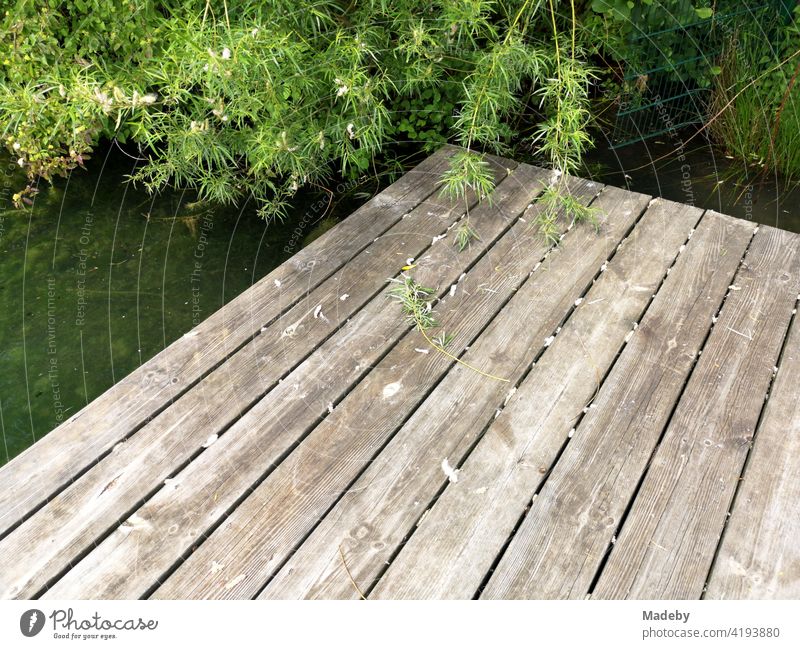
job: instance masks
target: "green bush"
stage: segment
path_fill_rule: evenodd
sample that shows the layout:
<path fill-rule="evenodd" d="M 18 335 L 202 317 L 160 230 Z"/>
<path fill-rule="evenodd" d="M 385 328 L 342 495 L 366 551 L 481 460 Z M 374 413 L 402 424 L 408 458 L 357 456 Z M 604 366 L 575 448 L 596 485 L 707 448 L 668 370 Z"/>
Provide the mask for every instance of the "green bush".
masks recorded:
<path fill-rule="evenodd" d="M 176 0 L 171 2 L 91 0 L 5 2 L 0 37 L 4 58 L 0 67 L 0 119 L 4 144 L 32 180 L 63 174 L 83 164 L 101 140 L 114 138 L 137 148 L 146 160 L 132 178 L 155 191 L 170 184 L 196 189 L 202 198 L 229 203 L 253 196 L 265 217 L 279 216 L 288 199 L 303 185 L 320 182 L 332 173 L 363 174 L 390 147 L 404 141 L 429 149 L 448 139 L 470 148 L 505 152 L 519 139 L 515 125 L 524 115 L 540 122 L 533 139 L 559 170 L 572 171 L 587 143 L 587 100 L 591 75 L 576 46 L 573 4 L 566 2 L 562 18 L 554 1 L 525 0 L 502 3 L 490 0 L 298 1 Z M 474 182 L 475 164 L 462 160 L 449 182 Z M 15 198 L 25 201 L 34 184 Z"/>
<path fill-rule="evenodd" d="M 584 22 L 587 40 L 594 44 L 593 51 L 601 55 L 606 62 L 621 69 L 623 74 L 660 68 L 670 81 L 692 87 L 708 88 L 715 75 L 713 49 L 713 37 L 718 28 L 716 20 L 709 20 L 715 16 L 715 11 L 725 13 L 741 9 L 739 0 L 672 0 L 668 2 L 655 0 L 591 0 Z"/>
<path fill-rule="evenodd" d="M 720 74 L 714 88 L 708 125 L 712 137 L 732 156 L 762 171 L 780 171 L 790 180 L 800 178 L 800 30 L 798 26 L 800 7 L 796 7 L 793 21 L 774 26 L 775 33 L 757 34 L 743 30 L 732 33 L 720 59 Z"/>

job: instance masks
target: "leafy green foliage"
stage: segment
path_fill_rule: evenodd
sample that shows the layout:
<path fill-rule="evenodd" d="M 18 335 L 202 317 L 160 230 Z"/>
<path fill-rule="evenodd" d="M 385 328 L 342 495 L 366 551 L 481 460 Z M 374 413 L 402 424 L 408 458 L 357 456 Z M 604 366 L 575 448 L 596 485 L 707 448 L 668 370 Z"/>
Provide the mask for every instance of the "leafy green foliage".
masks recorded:
<path fill-rule="evenodd" d="M 592 78 L 574 50 L 560 58 L 555 51 L 561 32 L 575 27 L 573 20 L 557 16 L 542 1 L 446 0 L 359 1 L 311 0 L 302 3 L 286 0 L 129 0 L 123 5 L 112 0 L 5 1 L 0 33 L 4 53 L 0 70 L 0 124 L 3 143 L 31 181 L 31 187 L 16 197 L 24 200 L 38 178 L 50 179 L 82 165 L 101 140 L 115 139 L 143 161 L 132 178 L 154 192 L 171 185 L 194 189 L 202 199 L 231 204 L 254 198 L 264 218 L 280 217 L 289 199 L 304 185 L 321 183 L 335 173 L 353 179 L 375 171 L 375 161 L 394 158 L 398 144 L 409 143 L 429 150 L 450 139 L 467 148 L 444 178 L 444 187 L 451 196 L 465 198 L 469 189 L 486 198 L 491 191 L 491 177 L 477 150 L 508 151 L 520 140 L 517 126 L 522 118 L 544 121 L 535 142 L 558 169 L 570 170 L 587 144 L 585 101 Z"/>
<path fill-rule="evenodd" d="M 741 10 L 740 0 L 676 0 L 666 3 L 655 0 L 593 0 L 583 23 L 585 31 L 582 39 L 592 53 L 597 53 L 613 67 L 618 67 L 630 78 L 632 72 L 640 76 L 626 82 L 624 90 L 629 93 L 640 91 L 648 84 L 649 71 L 657 69 L 673 82 L 705 88 L 711 85 L 714 75 L 714 45 L 709 39 L 718 28 L 717 22 L 711 20 L 715 15 L 715 9 L 723 13 Z"/>
<path fill-rule="evenodd" d="M 443 175 L 441 181 L 442 186 L 441 195 L 448 195 L 452 200 L 467 199 L 467 194 L 470 190 L 480 199 L 489 198 L 494 187 L 494 180 L 490 165 L 485 161 L 481 155 L 469 150 L 457 152 L 452 158 L 449 169 Z"/>
<path fill-rule="evenodd" d="M 432 342 L 441 349 L 446 350 L 455 337 L 455 334 L 449 334 L 443 331 L 436 336 L 432 338 Z"/>
<path fill-rule="evenodd" d="M 558 224 L 559 215 L 563 215 L 570 221 L 570 225 L 586 223 L 593 227 L 595 231 L 599 231 L 601 213 L 599 208 L 587 206 L 572 194 L 564 181 L 560 179 L 545 188 L 539 198 L 537 204 L 539 208 L 536 218 L 535 223 L 544 239 L 551 245 L 557 245 L 560 240 L 561 229 Z"/>
<path fill-rule="evenodd" d="M 550 158 L 555 169 L 566 173 L 573 172 L 579 167 L 584 152 L 591 143 L 588 131 L 591 116 L 589 104 L 588 88 L 594 77 L 592 71 L 572 57 L 559 66 L 556 76 L 548 80 L 540 90 L 541 101 L 548 109 L 550 116 L 538 127 L 534 141 L 541 141 L 541 152 Z"/>
<path fill-rule="evenodd" d="M 436 87 L 425 88 L 418 94 L 397 97 L 390 108 L 390 120 L 387 126 L 387 135 L 400 142 L 420 143 L 426 151 L 432 151 L 445 142 L 454 122 L 455 101 L 459 90 L 457 86 L 449 83 Z M 391 119 L 392 115 L 397 117 L 396 123 Z"/>

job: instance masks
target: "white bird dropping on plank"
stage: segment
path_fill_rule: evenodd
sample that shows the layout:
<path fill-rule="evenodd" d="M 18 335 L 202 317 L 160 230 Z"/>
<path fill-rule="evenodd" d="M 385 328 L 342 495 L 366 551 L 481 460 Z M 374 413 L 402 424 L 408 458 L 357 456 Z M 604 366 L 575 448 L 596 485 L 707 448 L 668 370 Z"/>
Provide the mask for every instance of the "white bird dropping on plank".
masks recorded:
<path fill-rule="evenodd" d="M 245 574 L 241 574 L 228 582 L 224 585 L 225 590 L 229 590 L 235 587 L 245 579 L 246 575 Z"/>
<path fill-rule="evenodd" d="M 453 469 L 449 463 L 448 458 L 444 458 L 441 464 L 441 467 L 446 476 L 451 483 L 457 483 L 459 470 L 457 469 Z"/>
<path fill-rule="evenodd" d="M 395 382 L 386 385 L 383 389 L 382 394 L 384 399 L 389 398 L 393 396 L 398 393 L 401 387 L 401 382 Z"/>

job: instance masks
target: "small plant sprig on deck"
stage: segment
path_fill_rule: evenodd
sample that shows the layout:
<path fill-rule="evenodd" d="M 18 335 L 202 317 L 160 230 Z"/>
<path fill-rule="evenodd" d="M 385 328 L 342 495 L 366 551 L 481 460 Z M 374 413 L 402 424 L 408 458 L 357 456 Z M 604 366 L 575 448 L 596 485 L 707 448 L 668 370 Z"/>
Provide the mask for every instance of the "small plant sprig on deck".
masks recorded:
<path fill-rule="evenodd" d="M 455 337 L 455 335 L 443 331 L 432 339 L 434 343 L 443 349 L 447 348 Z"/>
<path fill-rule="evenodd" d="M 444 349 L 456 338 L 454 334 L 448 334 L 444 330 L 434 338 L 429 337 L 428 330 L 440 326 L 433 315 L 433 301 L 435 294 L 433 289 L 422 286 L 412 277 L 404 272 L 400 278 L 393 278 L 389 280 L 396 285 L 388 291 L 387 295 L 399 303 L 408 322 L 417 328 L 428 343 L 435 349 L 447 357 L 485 377 L 502 382 L 509 382 L 508 379 L 496 376 L 483 371 L 467 363 Z"/>
<path fill-rule="evenodd" d="M 393 278 L 389 280 L 396 285 L 387 292 L 388 296 L 400 304 L 404 315 L 410 325 L 415 326 L 423 332 L 429 329 L 439 327 L 438 323 L 432 315 L 432 298 L 436 296 L 434 290 L 420 284 L 408 274 L 403 273 L 400 278 Z"/>
<path fill-rule="evenodd" d="M 473 240 L 480 240 L 479 234 L 471 227 L 468 218 L 456 229 L 456 233 L 454 239 L 454 244 L 458 249 L 459 252 L 461 252 L 470 246 Z"/>
<path fill-rule="evenodd" d="M 601 210 L 599 208 L 585 205 L 571 193 L 566 182 L 546 186 L 537 203 L 542 207 L 534 221 L 545 240 L 551 245 L 557 244 L 560 239 L 560 229 L 557 224 L 558 215 L 563 213 L 570 222 L 570 225 L 582 223 L 589 223 L 595 231 L 599 231 Z"/>
<path fill-rule="evenodd" d="M 494 178 L 490 165 L 481 155 L 469 150 L 464 150 L 457 153 L 450 162 L 450 166 L 440 181 L 442 188 L 440 195 L 447 195 L 454 201 L 463 200 L 466 215 L 463 222 L 457 227 L 454 243 L 460 253 L 470 245 L 471 241 L 480 239 L 476 231 L 471 225 L 469 212 L 470 192 L 474 193 L 478 200 L 486 200 L 491 205 L 491 194 L 494 188 Z"/>
<path fill-rule="evenodd" d="M 440 181 L 442 188 L 440 194 L 449 196 L 453 200 L 463 200 L 468 201 L 470 191 L 474 192 L 478 199 L 491 201 L 491 194 L 494 188 L 494 179 L 490 165 L 481 155 L 473 151 L 463 150 L 456 153 L 450 162 L 450 166 L 444 173 Z"/>

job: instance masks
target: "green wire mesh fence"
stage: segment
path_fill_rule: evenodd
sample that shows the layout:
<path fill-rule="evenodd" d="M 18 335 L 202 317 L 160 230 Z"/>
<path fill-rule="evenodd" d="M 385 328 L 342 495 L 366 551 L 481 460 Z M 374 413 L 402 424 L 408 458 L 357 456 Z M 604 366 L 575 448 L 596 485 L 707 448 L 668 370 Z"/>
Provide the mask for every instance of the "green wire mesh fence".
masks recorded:
<path fill-rule="evenodd" d="M 611 138 L 611 148 L 616 149 L 691 125 L 702 123 L 707 115 L 707 106 L 715 72 L 715 63 L 726 41 L 742 26 L 750 30 L 759 30 L 767 39 L 791 8 L 786 0 L 774 0 L 758 2 L 729 2 L 727 8 L 720 8 L 710 17 L 647 33 L 640 31 L 627 42 L 627 56 L 620 102 Z M 644 23 L 634 10 L 631 16 L 633 24 Z"/>

